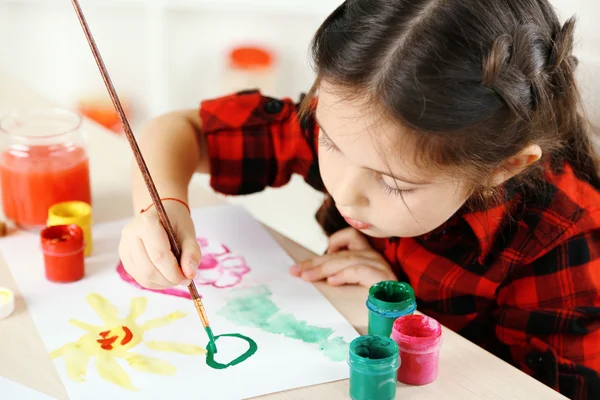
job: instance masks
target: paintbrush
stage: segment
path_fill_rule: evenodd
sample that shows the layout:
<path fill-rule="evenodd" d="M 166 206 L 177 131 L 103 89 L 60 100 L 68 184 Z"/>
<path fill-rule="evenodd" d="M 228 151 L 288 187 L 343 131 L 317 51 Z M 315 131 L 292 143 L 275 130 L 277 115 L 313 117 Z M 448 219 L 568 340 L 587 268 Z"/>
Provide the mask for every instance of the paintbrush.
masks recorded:
<path fill-rule="evenodd" d="M 124 129 L 125 134 L 135 157 L 160 220 L 168 236 L 172 251 L 179 263 L 181 259 L 181 249 L 176 237 L 175 232 L 169 220 L 155 185 L 142 155 L 123 108 L 96 44 L 86 20 L 78 0 L 72 0 L 72 3 L 96 62 L 110 96 Z M 193 302 L 202 322 L 204 328 L 209 338 L 209 349 L 216 353 L 215 339 L 208 320 L 207 314 L 195 284 L 192 280 L 188 288 L 193 300 Z"/>

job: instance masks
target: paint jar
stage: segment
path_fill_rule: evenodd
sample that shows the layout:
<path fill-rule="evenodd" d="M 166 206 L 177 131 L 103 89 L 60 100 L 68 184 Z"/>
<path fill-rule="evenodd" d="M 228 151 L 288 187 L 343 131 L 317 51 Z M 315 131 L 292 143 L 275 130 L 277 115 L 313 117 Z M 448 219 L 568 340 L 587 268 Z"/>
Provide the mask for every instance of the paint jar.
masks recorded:
<path fill-rule="evenodd" d="M 228 55 L 226 68 L 223 71 L 222 91 L 226 93 L 236 92 L 246 90 L 260 90 L 263 94 L 273 96 L 277 94 L 277 82 L 275 60 L 273 53 L 269 50 L 260 46 L 240 46 L 233 49 Z"/>
<path fill-rule="evenodd" d="M 0 320 L 4 319 L 11 315 L 14 311 L 15 307 L 15 297 L 13 292 L 9 288 L 0 287 Z"/>
<path fill-rule="evenodd" d="M 68 110 L 50 108 L 25 110 L 11 113 L 0 120 L 0 175 L 3 211 L 6 217 L 11 220 L 20 228 L 38 232 L 45 227 L 49 208 L 55 204 L 66 201 L 82 201 L 91 204 L 91 194 L 88 157 L 85 145 L 85 137 L 81 128 L 82 120 L 81 116 Z"/>
<path fill-rule="evenodd" d="M 40 234 L 42 252 L 44 256 L 45 270 L 46 277 L 50 282 L 65 283 L 74 282 L 83 278 L 84 274 L 84 234 L 82 229 L 78 226 L 74 224 L 68 225 L 57 225 L 45 228 Z"/>
<path fill-rule="evenodd" d="M 92 238 L 91 234 L 92 218 L 92 211 L 91 207 L 88 203 L 77 201 L 73 201 L 54 204 L 48 211 L 48 215 L 47 226 L 64 225 L 76 224 L 84 231 L 85 250 L 84 254 L 87 258 L 91 253 L 92 249 Z"/>
<path fill-rule="evenodd" d="M 442 343 L 442 328 L 439 322 L 432 318 L 422 315 L 408 315 L 397 319 L 394 324 L 391 338 L 398 344 L 401 364 L 398 370 L 398 381 L 410 385 L 424 385 L 432 382 L 436 380 L 438 375 L 439 357 L 440 348 Z"/>
<path fill-rule="evenodd" d="M 380 336 L 367 335 L 358 337 L 351 342 L 349 349 L 348 363 L 350 367 L 350 396 L 352 400 L 391 400 L 395 398 L 396 394 L 397 372 L 399 365 L 398 346 L 392 339 Z"/>
<path fill-rule="evenodd" d="M 369 295 L 366 304 L 369 311 L 369 318 L 368 331 L 369 335 L 380 335 L 389 337 L 392 331 L 392 327 L 396 319 L 402 316 L 412 314 L 416 309 L 416 301 L 413 289 L 409 284 L 403 282 L 391 281 L 382 281 L 372 286 L 369 290 Z"/>

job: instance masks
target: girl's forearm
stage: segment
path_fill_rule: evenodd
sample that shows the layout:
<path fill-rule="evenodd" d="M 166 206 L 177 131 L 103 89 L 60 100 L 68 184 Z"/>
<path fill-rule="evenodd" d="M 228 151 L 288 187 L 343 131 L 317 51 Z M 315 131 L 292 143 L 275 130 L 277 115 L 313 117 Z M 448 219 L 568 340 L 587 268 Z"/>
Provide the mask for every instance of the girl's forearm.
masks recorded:
<path fill-rule="evenodd" d="M 147 126 L 138 142 L 148 168 L 159 193 L 160 197 L 175 197 L 188 203 L 188 187 L 193 174 L 198 168 L 201 158 L 200 128 L 200 123 L 191 111 L 182 111 L 164 115 L 155 119 Z M 152 201 L 143 178 L 136 162 L 132 169 L 132 192 L 134 212 L 138 212 L 152 203 Z"/>

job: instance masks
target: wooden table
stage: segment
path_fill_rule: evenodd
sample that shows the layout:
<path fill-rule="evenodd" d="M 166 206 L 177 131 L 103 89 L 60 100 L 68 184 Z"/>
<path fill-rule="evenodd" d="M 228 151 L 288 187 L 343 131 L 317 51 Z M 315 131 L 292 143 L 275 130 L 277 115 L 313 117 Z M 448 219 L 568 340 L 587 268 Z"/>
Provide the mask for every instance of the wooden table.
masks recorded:
<path fill-rule="evenodd" d="M 545 400 L 565 398 L 549 388 L 447 329 L 445 329 L 440 364 L 440 377 L 432 384 L 421 387 L 398 386 L 397 399 L 441 400 L 446 399 L 468 399 Z M 18 296 L 18 289 L 4 261 L 0 259 L 0 285 L 13 289 L 17 295 L 16 310 L 12 316 L 0 322 L 0 375 L 60 399 L 67 399 L 65 389 L 37 331 L 23 299 Z M 132 213 L 128 176 L 131 163 L 130 148 L 125 140 L 90 122 L 86 122 L 85 127 L 89 134 L 90 155 L 95 221 L 102 222 L 129 217 Z M 317 284 L 319 289 L 362 335 L 367 332 L 366 289 L 357 287 L 332 288 L 324 284 Z M 14 107 L 45 107 L 53 104 L 22 83 L 0 76 L 0 114 Z M 348 398 L 348 380 L 299 389 L 262 397 L 269 400 L 282 399 L 324 399 L 331 400 Z M 271 231 L 282 246 L 296 261 L 313 256 L 309 251 L 275 232 Z M 221 202 L 216 196 L 202 188 L 192 187 L 190 191 L 191 206 L 198 207 Z"/>

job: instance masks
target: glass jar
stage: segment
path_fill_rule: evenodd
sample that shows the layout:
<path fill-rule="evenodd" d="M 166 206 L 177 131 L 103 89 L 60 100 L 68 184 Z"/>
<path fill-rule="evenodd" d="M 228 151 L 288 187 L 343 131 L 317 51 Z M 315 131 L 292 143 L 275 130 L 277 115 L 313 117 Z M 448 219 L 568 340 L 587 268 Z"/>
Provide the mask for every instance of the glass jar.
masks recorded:
<path fill-rule="evenodd" d="M 91 194 L 88 157 L 85 145 L 85 138 L 81 128 L 82 120 L 80 115 L 64 109 L 37 109 L 14 112 L 0 119 L 0 176 L 3 210 L 6 217 L 22 229 L 38 231 L 45 227 L 49 208 L 55 204 L 68 201 L 80 201 L 91 204 Z"/>
<path fill-rule="evenodd" d="M 264 95 L 273 96 L 277 95 L 277 89 L 275 63 L 273 54 L 268 50 L 264 48 L 252 46 L 234 48 L 229 54 L 227 62 L 227 67 L 224 72 L 222 87 L 223 93 L 231 93 L 246 90 L 259 89 Z"/>

